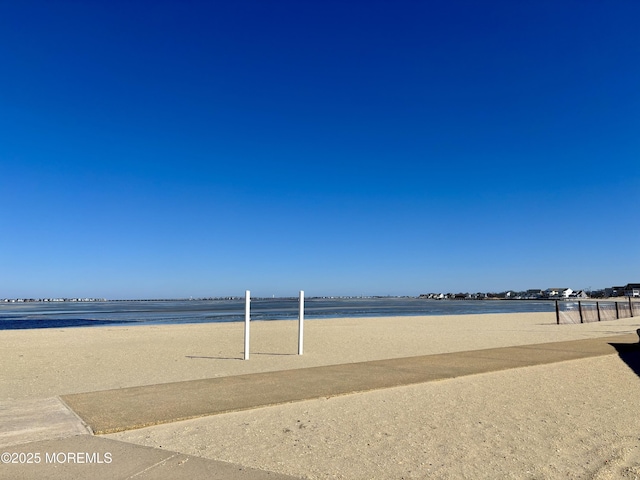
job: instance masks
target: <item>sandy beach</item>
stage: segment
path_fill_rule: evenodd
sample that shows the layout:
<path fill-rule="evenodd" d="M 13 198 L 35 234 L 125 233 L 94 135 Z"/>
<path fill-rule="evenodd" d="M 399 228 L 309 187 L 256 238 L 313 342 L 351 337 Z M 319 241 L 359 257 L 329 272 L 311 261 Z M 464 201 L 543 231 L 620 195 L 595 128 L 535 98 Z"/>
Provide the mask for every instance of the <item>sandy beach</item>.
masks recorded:
<path fill-rule="evenodd" d="M 305 401 L 207 417 L 114 434 L 110 438 L 307 478 L 371 479 L 384 478 L 640 478 L 640 422 L 638 418 L 640 378 L 617 354 L 522 368 L 356 394 Z M 99 390 L 326 365 L 619 335 L 635 332 L 638 324 L 635 318 L 590 324 L 556 325 L 554 313 L 338 319 L 305 322 L 305 354 L 297 356 L 297 323 L 293 321 L 253 322 L 250 360 L 243 360 L 243 327 L 242 323 L 2 331 L 4 345 L 0 353 L 0 402 L 28 400 Z"/>

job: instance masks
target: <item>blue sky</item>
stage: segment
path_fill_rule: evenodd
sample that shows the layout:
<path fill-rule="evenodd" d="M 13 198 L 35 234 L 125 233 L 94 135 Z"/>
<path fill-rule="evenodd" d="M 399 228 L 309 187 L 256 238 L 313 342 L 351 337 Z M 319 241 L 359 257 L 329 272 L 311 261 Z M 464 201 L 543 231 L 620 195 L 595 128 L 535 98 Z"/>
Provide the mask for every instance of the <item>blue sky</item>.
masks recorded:
<path fill-rule="evenodd" d="M 162 298 L 240 295 L 247 289 L 260 296 L 294 295 L 302 288 L 310 295 L 415 295 L 426 292 L 493 291 L 548 287 L 597 288 L 640 281 L 640 32 L 640 3 L 633 1 L 348 1 L 68 1 L 0 1 L 0 297 L 91 296 L 113 298 Z"/>

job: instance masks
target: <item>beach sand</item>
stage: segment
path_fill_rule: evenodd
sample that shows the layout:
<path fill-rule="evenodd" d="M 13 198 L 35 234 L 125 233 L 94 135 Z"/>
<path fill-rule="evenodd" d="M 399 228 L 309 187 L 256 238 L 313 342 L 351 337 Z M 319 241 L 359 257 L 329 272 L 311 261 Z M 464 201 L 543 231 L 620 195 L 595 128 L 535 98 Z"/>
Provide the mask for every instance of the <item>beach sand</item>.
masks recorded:
<path fill-rule="evenodd" d="M 617 354 L 517 369 L 224 414 L 114 434 L 111 438 L 313 479 L 330 478 L 358 479 L 385 478 L 640 478 L 640 378 Z M 242 361 L 243 327 L 242 323 L 2 331 L 0 401 L 40 398 L 106 389 L 333 364 L 589 338 L 634 333 L 638 325 L 634 318 L 579 325 L 556 325 L 553 313 L 315 320 L 305 322 L 305 354 L 297 357 L 297 321 L 252 322 L 251 360 Z"/>

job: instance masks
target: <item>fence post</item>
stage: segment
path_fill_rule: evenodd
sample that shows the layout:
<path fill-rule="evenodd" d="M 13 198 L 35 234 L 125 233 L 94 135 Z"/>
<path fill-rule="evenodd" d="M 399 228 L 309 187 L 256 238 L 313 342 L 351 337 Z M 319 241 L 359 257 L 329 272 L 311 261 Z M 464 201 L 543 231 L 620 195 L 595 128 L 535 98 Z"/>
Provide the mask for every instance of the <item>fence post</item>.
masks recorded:
<path fill-rule="evenodd" d="M 250 341 L 249 343 L 250 333 L 250 291 L 246 289 L 245 296 L 245 317 L 244 340 L 244 360 L 249 360 L 249 347 Z"/>
<path fill-rule="evenodd" d="M 633 307 L 632 303 L 631 296 L 629 296 L 629 302 L 630 316 L 633 317 L 634 317 L 633 311 Z"/>
<path fill-rule="evenodd" d="M 298 355 L 303 355 L 303 345 L 304 323 L 304 291 L 301 290 L 299 300 L 299 321 L 298 344 Z"/>
<path fill-rule="evenodd" d="M 599 302 L 596 302 L 597 312 L 598 318 L 598 322 L 602 321 L 601 320 L 601 318 L 599 306 Z"/>
<path fill-rule="evenodd" d="M 555 302 L 556 318 L 558 326 L 560 324 L 560 320 L 559 309 L 558 300 L 556 300 Z"/>
<path fill-rule="evenodd" d="M 583 320 L 583 315 L 581 305 L 581 301 L 578 301 L 579 310 L 580 318 L 580 322 L 581 324 L 584 323 Z"/>
<path fill-rule="evenodd" d="M 619 312 L 618 303 L 617 301 L 613 302 L 615 303 L 616 313 L 616 319 L 619 319 Z"/>

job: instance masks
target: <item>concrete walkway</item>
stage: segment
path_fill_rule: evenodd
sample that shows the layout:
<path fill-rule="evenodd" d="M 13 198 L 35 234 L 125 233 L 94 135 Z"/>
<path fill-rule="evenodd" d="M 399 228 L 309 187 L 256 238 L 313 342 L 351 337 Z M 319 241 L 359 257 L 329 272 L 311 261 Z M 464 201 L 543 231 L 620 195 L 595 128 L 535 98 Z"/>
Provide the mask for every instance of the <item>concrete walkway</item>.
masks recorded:
<path fill-rule="evenodd" d="M 47 398 L 45 399 L 37 399 L 7 402 L 3 402 L 0 406 L 0 449 L 7 446 L 23 443 L 91 433 L 87 426 L 58 398 Z"/>
<path fill-rule="evenodd" d="M 288 370 L 110 390 L 62 396 L 62 400 L 82 418 L 96 434 L 105 434 L 204 416 L 292 402 L 425 382 L 481 373 L 617 353 L 611 342 L 627 343 L 637 339 L 634 335 L 620 336 L 452 353 Z"/>
<path fill-rule="evenodd" d="M 28 464 L 14 464 L 0 463 L 0 479 L 15 480 L 23 479 L 44 480 L 122 480 L 126 479 L 159 480 L 198 480 L 295 480 L 295 477 L 245 467 L 225 462 L 201 458 L 160 449 L 151 448 L 89 435 L 81 435 L 67 438 L 23 444 L 10 448 L 4 448 L 5 452 L 28 455 L 39 453 L 40 462 Z"/>
<path fill-rule="evenodd" d="M 71 413 L 56 399 L 39 402 L 24 402 L 22 411 L 17 403 L 0 411 L 0 446 L 3 452 L 13 453 L 18 463 L 0 463 L 0 479 L 137 478 L 172 479 L 191 478 L 259 479 L 285 480 L 291 477 L 232 464 L 135 445 L 90 435 L 88 428 L 98 435 L 209 415 L 298 401 L 426 382 L 495 371 L 619 353 L 620 345 L 637 346 L 637 338 L 634 334 L 608 337 L 423 356 L 280 371 L 137 387 L 61 396 L 61 400 L 76 413 Z M 20 460 L 28 460 L 28 455 L 41 454 L 39 463 L 21 464 Z"/>

